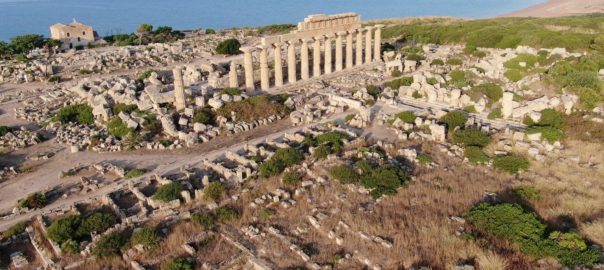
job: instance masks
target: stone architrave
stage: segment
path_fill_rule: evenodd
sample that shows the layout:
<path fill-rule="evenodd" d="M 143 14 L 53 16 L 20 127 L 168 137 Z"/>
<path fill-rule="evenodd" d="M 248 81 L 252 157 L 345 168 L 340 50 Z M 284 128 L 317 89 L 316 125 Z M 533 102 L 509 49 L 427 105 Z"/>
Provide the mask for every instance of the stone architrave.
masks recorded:
<path fill-rule="evenodd" d="M 279 87 L 283 86 L 283 72 L 282 59 L 281 44 L 279 43 L 275 43 L 274 45 L 273 43 L 274 49 L 274 58 L 275 78 L 275 87 Z"/>
<path fill-rule="evenodd" d="M 264 90 L 268 90 L 270 86 L 269 79 L 268 55 L 268 46 L 262 45 L 260 47 L 259 45 L 260 53 L 260 61 L 261 89 Z"/>
<path fill-rule="evenodd" d="M 346 65 L 346 69 L 349 69 L 353 67 L 353 33 L 351 32 L 347 32 L 346 37 L 346 55 L 345 59 Z"/>
<path fill-rule="evenodd" d="M 296 68 L 297 70 L 296 63 L 296 55 L 295 46 L 297 42 L 293 40 L 292 41 L 288 41 L 287 56 L 288 72 L 288 82 L 291 83 L 295 83 L 297 79 Z"/>
<path fill-rule="evenodd" d="M 324 71 L 326 75 L 332 73 L 332 42 L 333 34 L 329 34 L 325 36 L 325 40 L 324 44 L 325 50 Z"/>
<path fill-rule="evenodd" d="M 320 37 L 316 37 L 315 39 L 314 37 L 313 50 L 313 77 L 317 77 L 321 75 L 321 44 L 322 38 Z"/>
<path fill-rule="evenodd" d="M 367 32 L 365 35 L 365 63 L 369 63 L 372 62 L 372 33 L 373 27 L 369 26 L 371 27 L 366 27 L 367 31 Z"/>
<path fill-rule="evenodd" d="M 173 69 L 174 84 L 174 93 L 175 101 L 174 103 L 176 110 L 182 110 L 186 108 L 186 99 L 184 89 L 184 84 L 182 72 L 182 68 L 178 67 L 178 68 Z"/>
<path fill-rule="evenodd" d="M 240 49 L 244 54 L 244 63 L 245 81 L 245 85 L 247 90 L 249 91 L 254 90 L 253 66 L 253 62 L 252 53 L 255 49 L 254 47 L 241 47 Z"/>
<path fill-rule="evenodd" d="M 309 57 L 308 44 L 308 40 L 306 39 L 301 39 L 301 67 L 301 79 L 304 80 L 308 80 L 310 76 L 309 75 Z"/>

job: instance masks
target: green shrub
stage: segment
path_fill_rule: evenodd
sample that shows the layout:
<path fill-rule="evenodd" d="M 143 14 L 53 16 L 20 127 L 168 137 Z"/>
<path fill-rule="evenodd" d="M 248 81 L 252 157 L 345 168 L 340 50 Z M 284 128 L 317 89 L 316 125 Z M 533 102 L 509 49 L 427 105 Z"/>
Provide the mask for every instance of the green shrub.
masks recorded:
<path fill-rule="evenodd" d="M 97 233 L 101 233 L 105 231 L 117 223 L 117 219 L 115 215 L 108 213 L 97 212 L 81 220 L 81 222 L 77 228 L 76 233 L 79 237 L 83 237 L 88 235 L 93 232 Z"/>
<path fill-rule="evenodd" d="M 393 70 L 391 73 L 391 77 L 397 77 L 402 76 L 402 72 L 397 69 Z"/>
<path fill-rule="evenodd" d="M 453 133 L 452 139 L 453 143 L 462 145 L 465 147 L 472 146 L 476 146 L 482 148 L 489 144 L 491 140 L 490 136 L 477 129 L 466 129 L 462 130 L 458 130 Z"/>
<path fill-rule="evenodd" d="M 427 78 L 427 83 L 431 85 L 434 85 L 438 84 L 438 80 L 436 78 L 430 77 L 431 78 Z"/>
<path fill-rule="evenodd" d="M 487 118 L 491 120 L 498 119 L 502 118 L 503 117 L 502 113 L 501 108 L 495 108 L 497 109 L 493 109 L 488 115 Z"/>
<path fill-rule="evenodd" d="M 328 145 L 320 145 L 314 149 L 313 156 L 315 158 L 318 160 L 324 159 L 333 152 L 330 146 Z"/>
<path fill-rule="evenodd" d="M 296 28 L 296 25 L 292 24 L 273 24 L 264 26 L 258 28 L 258 32 L 260 35 L 271 34 L 286 33 Z"/>
<path fill-rule="evenodd" d="M 153 199 L 158 200 L 164 202 L 168 202 L 179 199 L 181 198 L 181 194 L 182 188 L 180 184 L 176 182 L 171 182 L 171 183 L 163 185 L 164 186 L 159 187 L 155 193 L 152 197 Z"/>
<path fill-rule="evenodd" d="M 343 165 L 339 166 L 333 167 L 329 169 L 329 176 L 335 179 L 344 184 L 358 183 L 359 181 L 359 175 L 351 168 L 348 166 Z"/>
<path fill-rule="evenodd" d="M 90 125 L 94 123 L 94 118 L 92 112 L 92 108 L 85 104 L 76 104 L 74 105 L 68 105 L 60 109 L 57 113 L 54 118 L 55 121 L 59 121 L 64 124 L 71 122 L 81 124 L 85 124 Z"/>
<path fill-rule="evenodd" d="M 375 85 L 366 85 L 366 89 L 368 94 L 377 99 L 380 94 L 381 94 L 382 90 L 381 88 Z"/>
<path fill-rule="evenodd" d="M 347 116 L 346 114 L 345 120 L 344 118 L 345 122 L 350 122 L 353 118 L 354 120 L 355 115 L 353 114 L 348 114 Z"/>
<path fill-rule="evenodd" d="M 133 233 L 130 240 L 134 245 L 141 245 L 147 249 L 151 249 L 157 247 L 159 243 L 159 237 L 155 229 L 150 227 L 143 227 Z"/>
<path fill-rule="evenodd" d="M 115 137 L 120 140 L 124 138 L 129 134 L 134 132 L 134 129 L 130 128 L 118 117 L 113 117 L 113 118 L 107 125 L 108 132 Z"/>
<path fill-rule="evenodd" d="M 431 156 L 427 154 L 423 153 L 419 155 L 418 155 L 417 159 L 420 164 L 429 164 L 433 162 L 433 160 Z"/>
<path fill-rule="evenodd" d="M 411 124 L 415 123 L 416 118 L 417 118 L 413 111 L 404 111 L 395 115 L 395 118 L 397 118 L 406 123 L 410 123 Z"/>
<path fill-rule="evenodd" d="M 384 165 L 375 167 L 363 160 L 361 160 L 354 165 L 363 172 L 360 175 L 351 167 L 344 165 L 336 166 L 329 169 L 329 176 L 343 184 L 361 184 L 370 191 L 371 196 L 376 199 L 384 195 L 390 195 L 395 194 L 397 189 L 407 181 L 408 177 L 404 170 L 388 165 Z"/>
<path fill-rule="evenodd" d="M 211 229 L 214 226 L 215 220 L 214 216 L 210 214 L 202 213 L 196 213 L 191 215 L 191 220 L 201 225 L 207 230 Z"/>
<path fill-rule="evenodd" d="M 235 220 L 239 218 L 239 213 L 235 209 L 228 206 L 223 206 L 216 209 L 216 214 L 217 220 L 224 223 L 227 222 Z"/>
<path fill-rule="evenodd" d="M 10 132 L 12 132 L 12 128 L 7 126 L 0 126 L 0 137 L 5 135 Z"/>
<path fill-rule="evenodd" d="M 466 77 L 466 73 L 464 71 L 460 70 L 454 70 L 449 74 L 451 78 L 451 79 L 448 83 L 454 86 L 459 88 L 467 86 L 470 82 L 469 81 Z"/>
<path fill-rule="evenodd" d="M 262 219 L 266 220 L 275 215 L 275 211 L 269 208 L 264 208 L 259 211 L 258 216 Z"/>
<path fill-rule="evenodd" d="M 468 119 L 464 112 L 460 111 L 450 111 L 445 115 L 441 117 L 440 121 L 446 124 L 449 130 L 453 130 L 457 127 L 464 127 Z"/>
<path fill-rule="evenodd" d="M 193 117 L 192 120 L 193 123 L 211 124 L 215 124 L 215 115 L 212 110 L 207 109 L 203 109 L 196 112 Z"/>
<path fill-rule="evenodd" d="M 515 174 L 522 170 L 527 170 L 529 167 L 529 161 L 525 158 L 521 156 L 501 156 L 495 158 L 493 164 L 494 167 L 500 170 L 508 172 L 512 174 Z"/>
<path fill-rule="evenodd" d="M 149 78 L 152 74 L 155 71 L 151 70 L 146 70 L 140 74 L 137 78 L 137 81 L 143 82 L 144 80 Z"/>
<path fill-rule="evenodd" d="M 509 70 L 504 73 L 504 76 L 513 82 L 517 82 L 521 80 L 524 76 L 522 72 L 518 70 Z"/>
<path fill-rule="evenodd" d="M 509 69 L 526 70 L 534 67 L 538 62 L 538 57 L 534 55 L 530 54 L 519 54 L 518 56 L 504 63 L 504 66 Z M 524 67 L 520 66 L 520 62 L 522 62 L 526 63 L 526 67 Z"/>
<path fill-rule="evenodd" d="M 263 177 L 268 177 L 276 175 L 282 172 L 286 168 L 299 163 L 304 159 L 304 155 L 300 152 L 293 148 L 289 147 L 277 150 L 271 159 L 261 164 L 259 168 L 259 174 Z"/>
<path fill-rule="evenodd" d="M 284 183 L 290 185 L 294 185 L 301 181 L 302 177 L 302 175 L 297 171 L 293 170 L 284 174 L 282 179 Z"/>
<path fill-rule="evenodd" d="M 239 121 L 252 121 L 258 119 L 266 118 L 272 115 L 283 115 L 288 112 L 287 107 L 282 104 L 281 100 L 277 100 L 279 96 L 252 96 L 242 101 L 236 102 L 231 102 L 226 104 L 217 110 L 216 114 L 230 119 L 233 111 Z"/>
<path fill-rule="evenodd" d="M 61 77 L 58 75 L 52 75 L 54 76 L 50 76 L 48 79 L 48 82 L 53 83 L 59 83 L 61 81 Z"/>
<path fill-rule="evenodd" d="M 486 83 L 475 86 L 473 86 L 471 90 L 471 95 L 473 99 L 473 100 L 478 101 L 480 96 L 485 96 L 492 102 L 496 102 L 500 100 L 502 98 L 503 94 L 503 89 L 499 85 L 492 83 Z"/>
<path fill-rule="evenodd" d="M 121 248 L 127 243 L 127 239 L 118 232 L 115 232 L 110 234 L 102 236 L 97 242 L 92 250 L 92 254 L 97 257 L 102 258 L 110 257 L 119 256 Z"/>
<path fill-rule="evenodd" d="M 26 198 L 22 199 L 17 202 L 17 208 L 21 209 L 25 208 L 32 209 L 44 208 L 42 207 L 46 206 L 47 201 L 45 195 L 41 193 L 36 192 L 36 193 L 29 194 Z"/>
<path fill-rule="evenodd" d="M 491 159 L 483 152 L 482 148 L 475 146 L 469 146 L 464 149 L 464 155 L 471 163 L 476 164 L 482 164 L 486 163 Z"/>
<path fill-rule="evenodd" d="M 80 245 L 77 241 L 70 239 L 69 239 L 59 245 L 62 251 L 67 253 L 70 254 L 78 254 L 80 251 Z"/>
<path fill-rule="evenodd" d="M 225 88 L 219 92 L 222 94 L 235 95 L 241 95 L 242 93 L 242 91 L 238 88 Z"/>
<path fill-rule="evenodd" d="M 11 226 L 5 231 L 1 233 L 1 235 L 0 239 L 8 239 L 20 234 L 24 232 L 25 232 L 26 229 L 28 225 L 28 222 L 24 221 Z"/>
<path fill-rule="evenodd" d="M 161 270 L 194 270 L 195 264 L 183 258 L 177 258 L 168 261 L 161 266 Z"/>
<path fill-rule="evenodd" d="M 48 238 L 58 243 L 66 242 L 64 241 L 68 240 L 72 240 L 80 237 L 76 233 L 82 221 L 80 216 L 68 216 L 54 221 L 47 229 L 47 234 Z"/>
<path fill-rule="evenodd" d="M 87 217 L 73 216 L 67 216 L 56 220 L 47 228 L 47 237 L 60 244 L 69 240 L 79 241 L 89 237 L 91 233 L 95 232 L 98 233 L 102 233 L 117 223 L 117 217 L 113 214 L 109 213 L 97 212 Z"/>
<path fill-rule="evenodd" d="M 441 66 L 445 64 L 443 60 L 439 59 L 434 59 L 431 63 L 432 66 Z"/>
<path fill-rule="evenodd" d="M 409 53 L 406 57 L 405 56 L 406 60 L 414 61 L 418 62 L 426 58 L 424 58 L 424 57 L 418 54 L 414 53 L 410 54 Z"/>
<path fill-rule="evenodd" d="M 524 200 L 529 201 L 539 200 L 541 196 L 539 192 L 535 187 L 531 186 L 520 186 L 513 189 L 514 193 Z"/>
<path fill-rule="evenodd" d="M 553 143 L 557 141 L 561 141 L 564 137 L 564 133 L 561 129 L 549 126 L 539 126 L 535 127 L 532 127 L 528 129 L 527 129 L 526 133 L 528 134 L 532 134 L 541 133 L 541 138 L 546 140 L 551 143 Z"/>
<path fill-rule="evenodd" d="M 468 113 L 477 113 L 477 111 L 474 105 L 470 105 L 465 107 L 464 106 L 463 110 Z"/>
<path fill-rule="evenodd" d="M 204 197 L 211 199 L 209 200 L 217 201 L 220 199 L 226 190 L 226 189 L 223 183 L 219 182 L 212 182 L 204 188 Z"/>
<path fill-rule="evenodd" d="M 538 126 L 550 126 L 556 128 L 561 128 L 563 123 L 562 116 L 561 114 L 553 109 L 545 109 L 541 111 L 541 117 L 539 121 Z"/>
<path fill-rule="evenodd" d="M 419 92 L 420 91 L 415 90 L 412 94 L 412 97 L 415 99 L 419 99 L 423 97 Z"/>
<path fill-rule="evenodd" d="M 127 172 L 124 176 L 125 179 L 129 179 L 133 178 L 138 177 L 146 173 L 147 171 L 146 169 L 138 168 L 134 168 L 136 169 L 128 170 Z"/>
<path fill-rule="evenodd" d="M 217 45 L 216 50 L 215 48 L 216 53 L 224 55 L 235 55 L 240 53 L 239 49 L 240 49 L 241 45 L 239 41 L 236 39 L 233 38 L 223 41 Z"/>
<path fill-rule="evenodd" d="M 589 109 L 592 109 L 596 107 L 602 100 L 602 94 L 600 94 L 600 91 L 588 88 L 582 87 L 577 88 L 573 89 L 573 92 L 577 93 L 579 97 L 579 101 L 580 101 L 582 105 Z"/>
<path fill-rule="evenodd" d="M 602 259 L 598 251 L 588 247 L 584 240 L 577 233 L 564 233 L 557 231 L 551 231 L 548 236 L 548 229 L 538 218 L 534 213 L 526 211 L 519 205 L 506 203 L 493 205 L 485 203 L 480 203 L 472 208 L 465 217 L 473 225 L 475 229 L 481 233 L 506 239 L 519 246 L 521 251 L 529 255 L 540 258 L 549 257 L 553 257 L 559 260 L 562 264 L 570 266 L 581 265 L 590 266 Z"/>
<path fill-rule="evenodd" d="M 213 29 L 209 28 L 205 30 L 205 34 L 216 34 L 216 31 Z"/>
<path fill-rule="evenodd" d="M 460 59 L 456 58 L 452 58 L 447 60 L 446 64 L 450 65 L 459 66 L 463 64 L 463 61 Z"/>
<path fill-rule="evenodd" d="M 387 82 L 384 85 L 385 89 L 386 87 L 390 87 L 392 89 L 398 90 L 400 87 L 401 86 L 410 86 L 413 82 L 413 77 L 407 76 L 408 77 L 404 77 Z"/>
<path fill-rule="evenodd" d="M 121 112 L 127 113 L 129 114 L 133 112 L 138 111 L 138 106 L 134 104 L 129 105 L 122 103 L 117 103 L 113 105 L 112 111 L 114 115 L 118 115 Z"/>

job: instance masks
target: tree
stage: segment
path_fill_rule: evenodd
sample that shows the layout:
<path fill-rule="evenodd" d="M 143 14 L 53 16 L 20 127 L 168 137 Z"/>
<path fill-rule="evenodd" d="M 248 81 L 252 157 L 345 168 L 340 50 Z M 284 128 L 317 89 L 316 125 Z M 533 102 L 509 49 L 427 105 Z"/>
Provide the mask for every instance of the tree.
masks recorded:
<path fill-rule="evenodd" d="M 464 112 L 460 111 L 453 111 L 449 112 L 440 119 L 441 121 L 442 122 L 446 124 L 449 130 L 453 130 L 457 127 L 463 127 L 467 121 L 467 118 Z"/>
<path fill-rule="evenodd" d="M 453 143 L 460 144 L 465 147 L 470 146 L 476 146 L 481 148 L 486 146 L 491 142 L 491 138 L 488 135 L 477 129 L 467 129 L 465 130 L 459 130 L 455 131 L 452 137 Z"/>
<path fill-rule="evenodd" d="M 152 197 L 154 199 L 165 202 L 168 202 L 182 198 L 181 197 L 180 193 L 182 190 L 182 188 L 179 183 L 173 182 L 170 183 L 162 186 L 161 186 Z"/>
<path fill-rule="evenodd" d="M 76 238 L 76 233 L 77 229 L 81 223 L 81 217 L 75 216 L 67 216 L 67 217 L 59 219 L 55 221 L 49 226 L 47 230 L 47 234 L 48 238 L 58 243 L 64 242 L 68 240 Z"/>
<path fill-rule="evenodd" d="M 0 58 L 4 58 L 10 56 L 11 52 L 10 49 L 9 44 L 5 43 L 7 42 L 0 41 Z"/>
<path fill-rule="evenodd" d="M 26 54 L 30 51 L 36 48 L 42 48 L 45 44 L 45 40 L 42 35 L 32 34 L 26 34 L 28 35 L 23 35 L 12 37 L 9 45 L 13 54 Z"/>
<path fill-rule="evenodd" d="M 92 254 L 96 256 L 101 258 L 106 257 L 119 256 L 121 248 L 125 245 L 127 241 L 125 237 L 118 232 L 115 232 L 110 234 L 103 236 L 96 244 L 92 250 Z"/>
<path fill-rule="evenodd" d="M 142 45 L 143 39 L 143 37 L 147 34 L 152 32 L 153 31 L 153 27 L 151 24 L 143 23 L 144 24 L 140 24 L 136 31 L 136 33 L 139 37 L 139 45 Z"/>
<path fill-rule="evenodd" d="M 240 53 L 239 49 L 240 49 L 241 46 L 240 42 L 236 39 L 232 38 L 224 41 L 218 44 L 215 50 L 217 54 L 228 55 L 235 55 Z"/>

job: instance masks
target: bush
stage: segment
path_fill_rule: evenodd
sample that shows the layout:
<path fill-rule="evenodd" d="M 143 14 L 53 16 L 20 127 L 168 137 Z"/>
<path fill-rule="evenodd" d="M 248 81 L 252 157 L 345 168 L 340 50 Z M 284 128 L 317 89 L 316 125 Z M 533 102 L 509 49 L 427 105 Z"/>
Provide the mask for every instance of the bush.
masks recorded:
<path fill-rule="evenodd" d="M 452 58 L 447 60 L 446 64 L 450 65 L 459 66 L 463 64 L 463 61 L 460 59 L 456 58 Z"/>
<path fill-rule="evenodd" d="M 472 146 L 476 146 L 482 148 L 489 144 L 491 140 L 490 136 L 477 129 L 467 129 L 463 130 L 458 130 L 453 133 L 452 139 L 453 143 L 462 145 L 465 147 Z"/>
<path fill-rule="evenodd" d="M 513 82 L 517 82 L 521 80 L 524 76 L 521 71 L 517 70 L 509 70 L 504 73 L 504 76 Z"/>
<path fill-rule="evenodd" d="M 294 148 L 289 147 L 277 150 L 271 159 L 261 164 L 259 168 L 259 172 L 262 177 L 268 177 L 276 175 L 282 172 L 286 168 L 299 163 L 304 159 L 304 155 Z"/>
<path fill-rule="evenodd" d="M 217 209 L 216 210 L 216 214 L 217 220 L 224 223 L 227 222 L 238 219 L 239 217 L 239 213 L 235 209 L 228 206 L 223 206 Z"/>
<path fill-rule="evenodd" d="M 11 226 L 5 231 L 1 233 L 1 235 L 0 239 L 7 239 L 12 238 L 12 237 L 22 233 L 25 232 L 26 229 L 28 225 L 28 222 L 24 221 Z"/>
<path fill-rule="evenodd" d="M 402 76 L 402 72 L 396 69 L 391 72 L 391 77 L 397 77 Z"/>
<path fill-rule="evenodd" d="M 235 55 L 240 53 L 239 49 L 240 49 L 241 46 L 240 42 L 236 39 L 232 38 L 224 41 L 218 44 L 215 50 L 217 54 L 228 55 Z"/>
<path fill-rule="evenodd" d="M 209 28 L 205 30 L 205 34 L 216 34 L 216 31 L 213 29 Z"/>
<path fill-rule="evenodd" d="M 26 208 L 31 209 L 35 209 L 42 208 L 47 205 L 45 204 L 47 203 L 45 195 L 41 193 L 36 192 L 29 195 L 25 198 L 18 201 L 17 204 L 17 208 L 22 209 Z"/>
<path fill-rule="evenodd" d="M 482 164 L 486 163 L 491 159 L 483 152 L 482 148 L 475 146 L 469 146 L 464 149 L 464 155 L 471 163 L 478 164 Z"/>
<path fill-rule="evenodd" d="M 333 167 L 329 169 L 329 176 L 338 181 L 344 184 L 349 184 L 358 183 L 359 181 L 359 176 L 353 169 L 348 166 L 344 165 L 339 166 Z"/>
<path fill-rule="evenodd" d="M 204 197 L 211 199 L 209 200 L 217 201 L 221 198 L 226 189 L 223 183 L 219 182 L 213 182 L 211 183 L 203 189 L 204 195 Z"/>
<path fill-rule="evenodd" d="M 170 183 L 162 186 L 158 188 L 154 195 L 152 197 L 153 199 L 158 200 L 164 202 L 168 202 L 179 199 L 181 198 L 181 194 L 182 188 L 180 184 L 176 182 L 172 182 Z"/>
<path fill-rule="evenodd" d="M 472 208 L 466 216 L 466 218 L 474 227 L 478 231 L 485 234 L 507 239 L 520 247 L 521 251 L 531 256 L 535 256 L 539 258 L 548 257 L 552 257 L 556 258 L 563 264 L 570 266 L 581 265 L 590 266 L 599 261 L 601 256 L 598 251 L 588 247 L 584 240 L 577 233 L 564 233 L 557 231 L 552 231 L 547 235 L 548 229 L 538 218 L 534 213 L 526 211 L 519 205 L 506 203 L 493 205 L 485 203 L 480 203 Z"/>
<path fill-rule="evenodd" d="M 117 219 L 114 214 L 98 212 L 84 218 L 79 216 L 67 216 L 56 220 L 50 225 L 47 231 L 47 236 L 52 240 L 60 244 L 69 240 L 78 241 L 89 237 L 91 233 L 95 232 L 98 233 L 102 233 L 117 223 Z"/>
<path fill-rule="evenodd" d="M 453 130 L 457 127 L 464 127 L 468 119 L 464 112 L 460 111 L 450 111 L 445 115 L 441 117 L 440 121 L 446 124 L 449 130 Z"/>
<path fill-rule="evenodd" d="M 368 94 L 377 99 L 380 94 L 381 94 L 382 90 L 381 88 L 375 85 L 366 85 L 366 89 Z"/>
<path fill-rule="evenodd" d="M 214 226 L 215 220 L 214 216 L 210 214 L 200 213 L 196 213 L 191 215 L 191 220 L 201 225 L 207 230 L 211 229 Z"/>
<path fill-rule="evenodd" d="M 561 114 L 553 109 L 545 109 L 541 111 L 541 117 L 539 121 L 538 126 L 548 126 L 556 128 L 561 128 L 563 123 L 562 116 Z"/>
<path fill-rule="evenodd" d="M 415 90 L 412 94 L 412 96 L 414 99 L 418 99 L 422 98 L 422 95 L 418 92 L 420 91 Z"/>
<path fill-rule="evenodd" d="M 405 112 L 401 112 L 395 115 L 395 118 L 397 118 L 406 123 L 410 123 L 411 124 L 415 123 L 416 118 L 417 118 L 413 111 L 403 111 Z"/>
<path fill-rule="evenodd" d="M 527 201 L 532 201 L 540 199 L 540 194 L 538 190 L 535 187 L 531 186 L 521 186 L 514 188 L 514 193 L 520 197 L 521 198 Z"/>
<path fill-rule="evenodd" d="M 445 64 L 443 60 L 439 59 L 434 59 L 431 63 L 432 66 L 441 66 Z"/>
<path fill-rule="evenodd" d="M 82 218 L 80 223 L 76 230 L 76 235 L 79 237 L 83 237 L 87 236 L 92 233 L 101 233 L 105 231 L 115 224 L 117 223 L 117 219 L 115 215 L 109 213 L 105 213 L 97 212 L 83 219 Z"/>
<path fill-rule="evenodd" d="M 553 143 L 557 141 L 561 141 L 564 137 L 564 134 L 562 130 L 554 127 L 548 126 L 545 126 L 541 127 L 533 127 L 529 128 L 526 132 L 528 134 L 532 134 L 541 133 L 541 138 L 546 140 L 551 143 Z"/>
<path fill-rule="evenodd" d="M 264 26 L 258 28 L 258 33 L 262 35 L 267 34 L 287 33 L 288 32 L 296 28 L 296 25 L 292 24 L 273 24 L 271 25 Z"/>
<path fill-rule="evenodd" d="M 141 245 L 146 248 L 148 249 L 155 248 L 159 243 L 159 237 L 157 233 L 154 228 L 148 227 L 143 227 L 132 234 L 130 241 L 135 245 Z"/>
<path fill-rule="evenodd" d="M 515 58 L 510 60 L 504 63 L 504 66 L 509 69 L 526 70 L 534 67 L 538 62 L 538 57 L 534 55 L 530 54 L 520 54 Z M 520 62 L 524 62 L 527 66 L 525 67 L 520 66 Z"/>
<path fill-rule="evenodd" d="M 215 122 L 215 115 L 212 111 L 207 109 L 202 109 L 204 110 L 197 111 L 194 115 L 192 119 L 193 124 L 194 123 L 200 123 L 208 125 L 209 124 L 214 124 Z"/>
<path fill-rule="evenodd" d="M 503 117 L 502 113 L 501 108 L 495 108 L 497 109 L 493 109 L 488 115 L 487 118 L 491 120 L 498 119 Z"/>
<path fill-rule="evenodd" d="M 529 161 L 525 158 L 521 156 L 501 156 L 495 158 L 493 164 L 494 167 L 500 170 L 508 172 L 512 174 L 515 174 L 522 170 L 527 170 L 529 167 Z"/>
<path fill-rule="evenodd" d="M 409 53 L 406 57 L 405 56 L 406 60 L 414 61 L 418 62 L 424 59 L 424 57 L 418 54 L 414 53 L 410 54 Z"/>
<path fill-rule="evenodd" d="M 29 59 L 27 58 L 28 57 L 22 54 L 20 54 L 16 56 L 15 59 L 16 60 L 20 62 L 23 62 L 24 63 L 29 61 Z"/>
<path fill-rule="evenodd" d="M 384 83 L 384 88 L 389 87 L 392 89 L 397 90 L 401 87 L 399 86 L 409 86 L 414 82 L 413 77 L 407 76 L 408 77 L 404 77 L 397 79 Z"/>
<path fill-rule="evenodd" d="M 289 111 L 283 104 L 276 100 L 278 96 L 253 96 L 239 102 L 231 102 L 218 109 L 216 114 L 227 118 L 231 117 L 232 112 L 234 112 L 238 120 L 243 121 L 252 121 L 254 120 L 268 117 L 272 115 L 283 115 Z"/>
<path fill-rule="evenodd" d="M 121 112 L 127 113 L 129 114 L 133 112 L 138 111 L 138 106 L 134 104 L 129 105 L 122 103 L 117 103 L 113 105 L 112 111 L 114 115 L 118 115 Z"/>
<path fill-rule="evenodd" d="M 291 171 L 286 173 L 285 173 L 282 178 L 283 182 L 289 185 L 294 185 L 301 181 L 302 177 L 302 176 L 299 172 L 295 171 Z"/>
<path fill-rule="evenodd" d="M 275 214 L 275 211 L 269 208 L 264 208 L 259 211 L 258 215 L 260 218 L 265 220 L 270 218 L 271 217 Z"/>
<path fill-rule="evenodd" d="M 433 162 L 433 158 L 430 155 L 423 153 L 419 155 L 418 156 L 417 158 L 419 163 L 424 165 L 429 164 Z"/>
<path fill-rule="evenodd" d="M 66 242 L 64 241 L 71 240 L 76 239 L 79 237 L 76 233 L 82 221 L 80 217 L 76 216 L 66 216 L 68 217 L 61 218 L 55 221 L 49 226 L 47 230 L 47 234 L 48 238 L 58 243 Z"/>
<path fill-rule="evenodd" d="M 459 88 L 467 86 L 470 82 L 467 80 L 465 72 L 460 70 L 454 70 L 449 74 L 451 78 L 451 81 L 450 79 L 449 84 Z"/>
<path fill-rule="evenodd" d="M 468 113 L 477 113 L 477 111 L 474 105 L 470 105 L 465 107 L 464 106 L 463 110 Z"/>
<path fill-rule="evenodd" d="M 318 160 L 324 159 L 333 152 L 330 146 L 328 145 L 320 145 L 314 149 L 313 156 L 314 158 Z"/>
<path fill-rule="evenodd" d="M 60 109 L 57 113 L 54 118 L 55 121 L 59 121 L 64 124 L 71 122 L 81 124 L 85 124 L 90 125 L 94 123 L 94 118 L 92 112 L 92 108 L 85 104 L 76 104 L 74 105 L 68 105 Z"/>
<path fill-rule="evenodd" d="M 471 94 L 473 98 L 473 100 L 478 101 L 480 96 L 485 96 L 492 102 L 496 102 L 500 100 L 502 98 L 503 94 L 503 89 L 499 85 L 492 83 L 485 83 L 475 86 L 473 86 L 471 90 Z"/>
<path fill-rule="evenodd" d="M 369 190 L 372 197 L 376 199 L 384 195 L 390 195 L 395 194 L 397 189 L 407 181 L 408 177 L 405 171 L 390 165 L 372 166 L 364 160 L 356 162 L 355 167 L 361 170 L 363 174 L 358 174 L 355 170 L 348 166 L 344 165 L 336 166 L 329 169 L 329 176 L 344 184 L 355 184 L 359 183 Z"/>
<path fill-rule="evenodd" d="M 225 88 L 219 92 L 222 94 L 235 95 L 241 95 L 242 93 L 242 91 L 238 88 Z"/>
<path fill-rule="evenodd" d="M 10 132 L 12 132 L 12 128 L 7 126 L 0 126 L 0 137 L 5 135 Z"/>
<path fill-rule="evenodd" d="M 102 258 L 108 257 L 119 256 L 121 248 L 127 243 L 127 239 L 118 232 L 116 232 L 103 236 L 101 238 L 95 245 L 92 250 L 92 254 L 97 257 Z"/>
<path fill-rule="evenodd" d="M 134 129 L 130 128 L 118 117 L 113 117 L 113 118 L 107 125 L 108 132 L 115 137 L 120 140 L 124 138 L 129 134 L 134 132 Z"/>
<path fill-rule="evenodd" d="M 161 270 L 194 270 L 195 264 L 183 258 L 177 258 L 168 261 L 161 266 Z"/>
<path fill-rule="evenodd" d="M 50 76 L 48 79 L 48 82 L 53 83 L 59 83 L 61 81 L 61 77 L 58 75 L 52 75 L 54 76 Z"/>
<path fill-rule="evenodd" d="M 146 173 L 147 171 L 146 169 L 136 168 L 131 170 L 130 170 L 126 173 L 124 177 L 125 179 L 129 179 L 133 178 L 138 177 Z"/>
<path fill-rule="evenodd" d="M 431 77 L 427 79 L 427 83 L 431 85 L 435 85 L 438 84 L 438 80 L 435 78 Z"/>

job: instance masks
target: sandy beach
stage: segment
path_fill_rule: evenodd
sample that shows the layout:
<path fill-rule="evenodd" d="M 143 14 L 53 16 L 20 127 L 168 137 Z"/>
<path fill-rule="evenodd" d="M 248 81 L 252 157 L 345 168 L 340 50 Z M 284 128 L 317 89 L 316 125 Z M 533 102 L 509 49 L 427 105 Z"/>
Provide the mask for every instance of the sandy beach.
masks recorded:
<path fill-rule="evenodd" d="M 514 12 L 507 14 L 501 16 L 504 17 L 553 17 L 574 15 L 592 13 L 600 13 L 604 12 L 604 0 L 549 0 L 547 2 Z"/>

